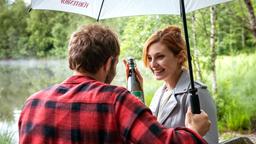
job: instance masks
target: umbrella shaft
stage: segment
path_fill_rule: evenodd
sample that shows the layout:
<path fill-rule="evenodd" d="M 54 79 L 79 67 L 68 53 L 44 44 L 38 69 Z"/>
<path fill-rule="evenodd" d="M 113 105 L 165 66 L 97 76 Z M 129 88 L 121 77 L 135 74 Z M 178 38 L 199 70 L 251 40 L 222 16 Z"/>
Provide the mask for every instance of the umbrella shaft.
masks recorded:
<path fill-rule="evenodd" d="M 201 113 L 200 112 L 200 104 L 198 96 L 196 93 L 197 89 L 196 91 L 194 84 L 193 71 L 192 64 L 191 60 L 192 62 L 190 51 L 190 47 L 188 34 L 186 18 L 185 6 L 184 5 L 184 0 L 180 0 L 180 12 L 183 22 L 183 26 L 185 38 L 187 51 L 188 62 L 190 78 L 191 88 L 190 92 L 192 96 L 191 97 L 191 105 L 192 113 L 197 114 Z"/>

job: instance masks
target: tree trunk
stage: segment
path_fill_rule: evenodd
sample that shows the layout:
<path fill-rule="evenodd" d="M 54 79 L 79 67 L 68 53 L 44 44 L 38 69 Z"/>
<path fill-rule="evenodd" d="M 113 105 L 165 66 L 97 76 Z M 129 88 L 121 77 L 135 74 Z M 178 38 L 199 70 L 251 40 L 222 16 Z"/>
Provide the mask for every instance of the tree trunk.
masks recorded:
<path fill-rule="evenodd" d="M 244 27 L 242 27 L 241 38 L 241 42 L 242 48 L 245 48 L 246 44 L 245 43 L 245 32 Z"/>
<path fill-rule="evenodd" d="M 217 93 L 217 89 L 216 72 L 216 68 L 215 64 L 216 58 L 217 54 L 216 56 L 215 40 L 215 29 L 216 15 L 216 11 L 215 7 L 211 7 L 210 9 L 211 13 L 211 26 L 210 39 L 211 55 L 211 65 L 212 81 L 212 91 L 215 95 Z"/>
<path fill-rule="evenodd" d="M 247 7 L 250 18 L 250 22 L 251 30 L 255 38 L 256 38 L 256 19 L 254 11 L 251 0 L 244 0 L 246 7 Z"/>
<path fill-rule="evenodd" d="M 199 51 L 197 47 L 196 32 L 196 26 L 195 21 L 196 23 L 195 13 L 193 13 L 192 16 L 192 38 L 193 42 L 194 58 L 193 63 L 195 67 L 195 70 L 194 70 L 196 73 L 197 79 L 201 81 L 202 81 L 202 76 L 201 69 L 199 61 Z"/>

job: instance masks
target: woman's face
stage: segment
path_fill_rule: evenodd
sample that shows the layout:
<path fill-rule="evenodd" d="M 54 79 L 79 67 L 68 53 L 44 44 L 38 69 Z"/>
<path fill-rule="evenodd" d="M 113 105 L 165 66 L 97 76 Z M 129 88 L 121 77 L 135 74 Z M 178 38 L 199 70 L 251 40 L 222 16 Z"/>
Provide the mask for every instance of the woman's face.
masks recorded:
<path fill-rule="evenodd" d="M 179 75 L 180 71 L 181 71 L 181 67 L 180 62 L 181 64 L 181 58 L 179 55 L 175 56 L 174 55 L 167 47 L 159 42 L 152 44 L 148 49 L 147 57 L 148 61 L 149 67 L 153 73 L 156 79 L 158 80 L 171 81 L 176 79 L 177 75 Z"/>

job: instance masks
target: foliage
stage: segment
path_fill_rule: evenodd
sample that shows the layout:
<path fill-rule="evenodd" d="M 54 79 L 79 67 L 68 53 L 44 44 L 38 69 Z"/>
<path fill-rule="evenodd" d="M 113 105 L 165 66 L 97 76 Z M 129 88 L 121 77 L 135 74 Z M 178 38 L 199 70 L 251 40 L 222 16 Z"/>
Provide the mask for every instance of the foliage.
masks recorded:
<path fill-rule="evenodd" d="M 25 6 L 24 2 L 21 0 L 17 0 L 13 5 L 9 6 L 6 4 L 1 5 L 0 7 L 2 7 L 0 13 L 0 40 L 1 38 L 0 45 L 0 57 L 10 58 L 19 55 L 20 49 L 23 46 L 20 40 L 23 40 L 26 36 L 27 38 L 26 32 L 24 28 L 26 27 L 26 22 L 22 18 L 26 15 L 24 10 Z"/>
<path fill-rule="evenodd" d="M 218 76 L 217 79 L 219 85 L 218 89 L 219 89 L 218 95 L 215 98 L 217 106 L 218 112 L 219 129 L 222 131 L 225 130 L 253 130 L 253 121 L 256 116 L 256 108 L 254 105 L 256 102 L 255 94 L 256 92 L 256 83 L 255 81 L 256 77 L 255 73 L 256 69 L 255 67 L 256 63 L 256 58 L 255 60 L 256 53 L 248 55 L 249 54 L 242 54 L 235 56 L 227 56 L 218 58 L 217 63 L 217 72 Z M 208 81 L 210 81 L 209 78 L 208 76 Z"/>
<path fill-rule="evenodd" d="M 149 36 L 156 31 L 165 27 L 172 24 L 177 24 L 178 22 L 179 17 L 169 16 L 140 16 L 138 17 L 131 17 L 128 21 L 121 36 L 122 44 L 121 46 L 122 50 L 121 56 L 127 57 L 128 56 L 132 56 L 138 59 L 140 59 L 141 58 L 143 46 Z"/>
<path fill-rule="evenodd" d="M 229 5 L 221 5 L 218 10 L 219 10 L 218 22 L 217 26 L 218 32 L 217 38 L 218 37 L 217 43 L 218 47 L 218 53 L 228 55 L 232 54 L 236 54 L 242 51 L 247 51 L 255 48 L 256 42 L 254 39 L 252 34 L 249 29 L 250 25 L 248 13 L 243 1 L 242 0 L 238 0 L 229 4 Z M 227 9 L 227 6 L 231 7 Z"/>
<path fill-rule="evenodd" d="M 91 23 L 92 19 L 80 15 L 70 14 L 65 13 L 61 12 L 58 13 L 53 11 L 36 11 L 32 10 L 29 14 L 27 10 L 28 8 L 25 4 L 23 0 L 17 0 L 11 4 L 7 4 L 7 1 L 1 2 L 0 21 L 0 58 L 5 59 L 17 58 L 32 57 L 39 58 L 50 57 L 54 57 L 63 58 L 66 53 L 68 38 L 72 31 L 74 31 L 78 25 Z"/>

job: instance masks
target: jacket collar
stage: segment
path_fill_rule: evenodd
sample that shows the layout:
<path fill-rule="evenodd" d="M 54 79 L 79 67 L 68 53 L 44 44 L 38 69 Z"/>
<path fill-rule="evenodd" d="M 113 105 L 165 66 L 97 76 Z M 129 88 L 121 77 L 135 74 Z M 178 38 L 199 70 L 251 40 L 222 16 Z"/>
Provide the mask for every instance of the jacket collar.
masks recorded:
<path fill-rule="evenodd" d="M 97 81 L 93 78 L 88 76 L 82 75 L 74 75 L 70 77 L 63 81 L 64 84 L 77 84 L 82 83 L 88 81 Z"/>
<path fill-rule="evenodd" d="M 178 94 L 187 92 L 189 88 L 190 84 L 190 78 L 187 70 L 183 70 L 181 75 L 175 87 L 174 92 L 176 95 Z"/>
<path fill-rule="evenodd" d="M 159 122 L 163 124 L 165 121 L 173 111 L 177 105 L 178 102 L 176 98 L 176 95 L 182 94 L 188 92 L 188 91 L 190 84 L 189 79 L 189 75 L 187 70 L 183 70 L 181 75 L 175 87 L 173 92 L 175 96 L 170 96 L 170 98 L 167 103 L 164 110 L 162 112 L 156 113 L 161 116 L 160 117 Z M 162 95 L 165 88 L 166 88 L 164 84 L 162 91 Z M 157 109 L 158 112 L 159 107 L 159 103 Z"/>

